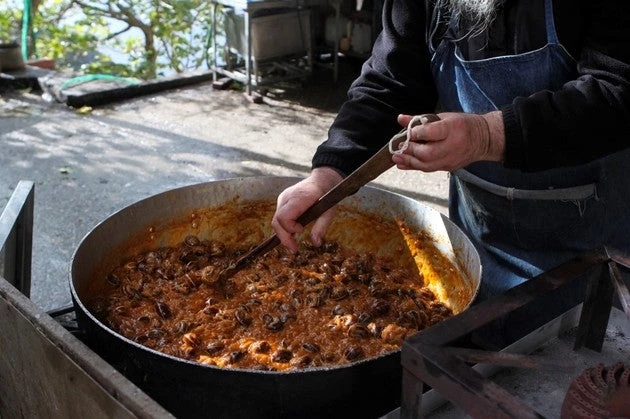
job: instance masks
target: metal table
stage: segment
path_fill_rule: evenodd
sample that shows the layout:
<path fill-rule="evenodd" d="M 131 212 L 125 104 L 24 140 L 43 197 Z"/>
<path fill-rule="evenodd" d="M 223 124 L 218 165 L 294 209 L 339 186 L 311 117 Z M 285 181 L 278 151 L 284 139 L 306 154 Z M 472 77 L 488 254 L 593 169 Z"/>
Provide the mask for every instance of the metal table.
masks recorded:
<path fill-rule="evenodd" d="M 292 9 L 297 11 L 319 6 L 326 6 L 328 0 L 211 0 L 215 6 L 213 12 L 212 22 L 213 28 L 213 43 L 216 47 L 216 16 L 217 4 L 235 9 L 244 13 L 244 25 L 246 46 L 245 63 L 245 81 L 247 95 L 251 94 L 252 82 L 252 17 L 260 12 L 276 9 Z M 234 75 L 220 68 L 217 64 L 217 50 L 215 46 L 213 54 L 214 64 L 212 69 L 215 75 L 215 81 L 217 73 L 226 74 L 229 78 L 234 78 Z"/>

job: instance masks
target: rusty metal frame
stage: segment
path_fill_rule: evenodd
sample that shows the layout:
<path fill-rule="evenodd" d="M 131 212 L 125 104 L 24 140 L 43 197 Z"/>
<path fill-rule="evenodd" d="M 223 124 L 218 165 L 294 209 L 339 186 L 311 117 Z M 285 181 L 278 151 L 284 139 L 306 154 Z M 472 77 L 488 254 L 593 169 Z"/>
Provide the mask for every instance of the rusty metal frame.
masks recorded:
<path fill-rule="evenodd" d="M 34 183 L 30 181 L 20 181 L 16 187 L 6 206 L 0 215 L 0 275 L 27 297 L 30 297 L 31 281 L 32 247 L 34 206 Z"/>
<path fill-rule="evenodd" d="M 616 291 L 622 309 L 630 321 L 630 293 L 622 277 L 622 269 L 630 270 L 630 257 L 616 249 L 603 247 L 585 253 L 510 290 L 504 294 L 471 307 L 462 313 L 421 332 L 405 341 L 401 352 L 403 375 L 400 416 L 403 419 L 422 418 L 422 396 L 429 387 L 473 417 L 512 418 L 538 418 L 543 417 L 531 407 L 473 369 L 471 364 L 478 362 L 489 364 L 527 368 L 538 362 L 532 357 L 488 351 L 475 350 L 458 347 L 457 343 L 476 330 L 509 313 L 534 301 L 539 297 L 556 290 L 568 281 L 587 276 L 587 288 L 581 311 L 574 348 L 586 347 L 596 351 L 601 351 Z"/>

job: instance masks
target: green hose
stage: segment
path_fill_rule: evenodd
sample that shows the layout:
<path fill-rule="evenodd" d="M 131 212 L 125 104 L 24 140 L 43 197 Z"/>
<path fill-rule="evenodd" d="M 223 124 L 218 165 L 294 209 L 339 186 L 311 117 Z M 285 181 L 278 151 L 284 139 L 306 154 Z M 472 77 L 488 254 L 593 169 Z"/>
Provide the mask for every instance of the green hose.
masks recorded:
<path fill-rule="evenodd" d="M 60 89 L 63 90 L 77 85 L 82 84 L 93 81 L 99 80 L 114 81 L 118 81 L 133 85 L 141 84 L 138 80 L 128 78 L 124 78 L 105 74 L 89 74 L 72 78 L 68 80 L 61 84 Z"/>
<path fill-rule="evenodd" d="M 32 4 L 32 0 L 24 0 L 24 4 L 22 21 L 21 46 L 22 56 L 25 62 L 28 58 L 28 47 L 29 33 L 31 25 Z"/>

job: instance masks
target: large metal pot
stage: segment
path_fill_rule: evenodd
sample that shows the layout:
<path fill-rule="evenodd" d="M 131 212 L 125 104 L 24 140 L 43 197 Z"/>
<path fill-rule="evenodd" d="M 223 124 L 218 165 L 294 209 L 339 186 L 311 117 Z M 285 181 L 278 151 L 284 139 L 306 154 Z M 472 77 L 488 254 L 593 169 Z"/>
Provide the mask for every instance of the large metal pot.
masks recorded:
<path fill-rule="evenodd" d="M 249 418 L 264 417 L 378 417 L 397 407 L 400 399 L 401 383 L 400 351 L 335 368 L 315 368 L 294 372 L 271 372 L 227 369 L 190 362 L 146 348 L 111 330 L 90 313 L 87 302 L 105 282 L 106 274 L 130 256 L 160 246 L 177 244 L 189 233 L 205 238 L 218 238 L 224 241 L 257 243 L 272 233 L 269 222 L 277 194 L 300 179 L 294 178 L 260 177 L 232 179 L 199 184 L 172 190 L 144 199 L 112 215 L 85 236 L 73 256 L 70 274 L 70 286 L 80 328 L 84 331 L 89 344 L 153 398 L 178 417 L 208 416 Z M 397 229 L 376 228 L 367 212 L 388 220 L 400 218 L 414 231 L 427 231 L 434 239 L 441 252 L 449 257 L 463 274 L 461 283 L 444 284 L 432 283 L 433 290 L 457 313 L 467 308 L 476 295 L 481 275 L 479 256 L 470 241 L 456 226 L 440 213 L 404 196 L 365 186 L 355 195 L 343 201 L 327 236 L 356 249 L 397 256 L 401 264 L 417 262 L 406 249 L 404 237 Z M 241 212 L 238 225 L 226 225 L 227 213 L 246 201 L 269 200 L 270 212 L 253 218 Z"/>

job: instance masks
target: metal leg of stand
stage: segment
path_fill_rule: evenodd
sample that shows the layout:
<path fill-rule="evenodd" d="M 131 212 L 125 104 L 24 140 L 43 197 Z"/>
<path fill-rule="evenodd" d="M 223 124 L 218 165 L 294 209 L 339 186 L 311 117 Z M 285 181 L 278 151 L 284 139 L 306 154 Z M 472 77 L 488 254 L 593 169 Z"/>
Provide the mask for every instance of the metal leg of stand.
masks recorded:
<path fill-rule="evenodd" d="M 34 183 L 30 181 L 20 181 L 0 216 L 0 275 L 27 297 L 30 297 L 33 223 L 34 205 Z"/>
<path fill-rule="evenodd" d="M 251 95 L 251 70 L 252 58 L 251 35 L 251 20 L 249 12 L 245 10 L 244 15 L 245 24 L 246 54 L 246 61 L 245 65 L 246 69 L 246 91 L 247 95 Z"/>
<path fill-rule="evenodd" d="M 612 305 L 614 290 L 613 280 L 606 276 L 611 272 L 607 265 L 601 265 L 592 269 L 588 282 L 587 291 L 577 332 L 576 340 L 574 346 L 576 350 L 583 346 L 589 349 L 600 352 L 602 348 Z"/>
<path fill-rule="evenodd" d="M 402 381 L 403 379 L 400 413 L 400 419 L 416 419 L 422 417 L 422 399 L 425 386 L 423 382 L 417 377 L 407 370 L 403 368 L 403 374 Z"/>
<path fill-rule="evenodd" d="M 218 4 L 213 2 L 212 17 L 212 38 L 213 58 L 213 62 L 212 66 L 213 72 L 213 82 L 217 81 L 218 54 L 217 51 L 216 35 L 217 21 L 216 16 Z"/>

